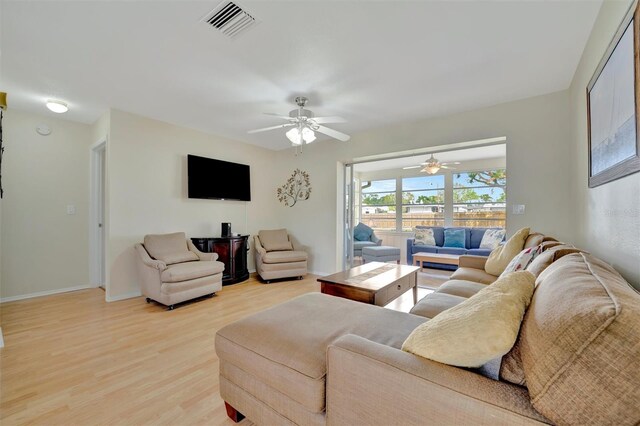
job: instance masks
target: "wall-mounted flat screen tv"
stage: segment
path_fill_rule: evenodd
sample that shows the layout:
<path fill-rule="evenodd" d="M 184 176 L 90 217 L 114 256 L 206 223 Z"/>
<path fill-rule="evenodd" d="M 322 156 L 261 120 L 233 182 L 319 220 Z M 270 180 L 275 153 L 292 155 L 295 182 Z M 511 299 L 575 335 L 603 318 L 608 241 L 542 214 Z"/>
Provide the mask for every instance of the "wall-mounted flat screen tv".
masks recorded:
<path fill-rule="evenodd" d="M 188 155 L 188 197 L 202 199 L 232 200 L 251 201 L 250 180 L 250 166 L 246 165 L 214 159 L 192 155 Z"/>

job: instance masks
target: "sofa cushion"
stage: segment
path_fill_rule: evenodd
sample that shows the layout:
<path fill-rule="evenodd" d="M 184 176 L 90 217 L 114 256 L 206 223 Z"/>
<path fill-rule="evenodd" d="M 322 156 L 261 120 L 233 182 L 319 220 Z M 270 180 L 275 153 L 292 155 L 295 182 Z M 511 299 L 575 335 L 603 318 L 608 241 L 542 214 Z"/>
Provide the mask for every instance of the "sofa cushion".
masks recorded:
<path fill-rule="evenodd" d="M 533 406 L 542 414 L 557 424 L 640 424 L 640 410 L 637 405 L 640 379 L 640 296 L 610 265 L 585 253 L 573 253 L 565 256 L 553 263 L 537 279 L 538 284 L 530 307 L 525 316 L 518 343 L 527 386 Z"/>
<path fill-rule="evenodd" d="M 437 253 L 442 254 L 462 255 L 467 254 L 467 249 L 463 248 L 449 247 L 440 247 L 437 249 Z"/>
<path fill-rule="evenodd" d="M 503 245 L 493 250 L 489 256 L 485 265 L 485 271 L 490 274 L 498 276 L 502 273 L 508 264 L 523 248 L 524 242 L 529 234 L 529 228 L 523 228 L 518 231 Z"/>
<path fill-rule="evenodd" d="M 224 272 L 224 265 L 222 262 L 214 261 L 199 261 L 197 262 L 190 262 L 171 265 L 161 273 L 161 280 L 164 282 L 179 282 L 203 277 L 218 274 Z"/>
<path fill-rule="evenodd" d="M 526 271 L 517 271 L 500 278 L 494 284 L 487 286 L 463 302 L 441 313 L 434 318 L 420 325 L 411 333 L 402 346 L 402 350 L 439 362 L 460 367 L 479 367 L 488 362 L 507 353 L 515 343 L 523 316 L 534 292 L 534 276 Z"/>
<path fill-rule="evenodd" d="M 186 240 L 186 236 L 184 232 L 176 232 L 178 233 L 164 234 L 152 234 L 144 236 L 144 247 L 151 257 L 158 260 L 161 260 L 168 264 L 165 258 L 174 258 L 181 253 L 189 253 Z"/>
<path fill-rule="evenodd" d="M 415 254 L 420 252 L 431 253 L 437 253 L 440 247 L 434 246 L 414 245 L 412 248 L 412 253 Z"/>
<path fill-rule="evenodd" d="M 306 261 L 308 257 L 307 253 L 303 251 L 272 251 L 266 253 L 262 258 L 262 262 L 271 264 L 278 263 L 297 262 Z"/>
<path fill-rule="evenodd" d="M 491 252 L 491 250 L 489 249 L 484 249 L 476 248 L 474 249 L 469 249 L 467 252 L 467 254 L 471 255 L 482 256 L 489 256 Z"/>
<path fill-rule="evenodd" d="M 433 230 L 434 237 L 436 244 L 436 246 L 442 247 L 444 244 L 444 227 L 439 227 L 419 226 L 414 227 L 417 229 L 423 229 L 427 228 Z"/>
<path fill-rule="evenodd" d="M 468 298 L 472 296 L 487 286 L 487 284 L 483 284 L 471 281 L 461 280 L 450 280 L 439 286 L 436 292 L 439 293 L 444 293 L 457 296 Z"/>
<path fill-rule="evenodd" d="M 286 229 L 279 229 L 275 230 L 261 230 L 258 235 L 261 244 L 267 252 L 274 251 L 280 251 L 293 250 L 293 247 L 289 239 L 288 234 Z"/>
<path fill-rule="evenodd" d="M 465 301 L 467 298 L 439 292 L 435 292 L 428 295 L 419 301 L 409 312 L 413 314 L 428 318 L 433 318 L 440 313 Z"/>
<path fill-rule="evenodd" d="M 464 229 L 456 229 L 450 228 L 444 230 L 445 238 L 443 247 L 466 248 L 466 233 Z"/>
<path fill-rule="evenodd" d="M 219 330 L 216 336 L 216 351 L 221 360 L 236 366 L 315 413 L 322 413 L 325 407 L 326 350 L 328 346 L 340 337 L 351 333 L 372 341 L 399 349 L 406 338 L 425 318 L 318 293 L 310 293 L 235 322 Z"/>
<path fill-rule="evenodd" d="M 480 269 L 465 267 L 459 267 L 450 277 L 450 279 L 463 280 L 475 282 L 483 284 L 491 284 L 497 280 L 497 276 L 492 275 Z"/>
<path fill-rule="evenodd" d="M 189 251 L 184 252 L 180 252 L 163 255 L 158 259 L 164 261 L 168 265 L 179 263 L 194 261 L 198 261 L 200 259 L 196 253 Z"/>
<path fill-rule="evenodd" d="M 470 244 L 468 248 L 476 248 L 476 249 L 480 247 L 480 244 L 485 233 L 489 228 L 471 228 L 470 233 Z"/>

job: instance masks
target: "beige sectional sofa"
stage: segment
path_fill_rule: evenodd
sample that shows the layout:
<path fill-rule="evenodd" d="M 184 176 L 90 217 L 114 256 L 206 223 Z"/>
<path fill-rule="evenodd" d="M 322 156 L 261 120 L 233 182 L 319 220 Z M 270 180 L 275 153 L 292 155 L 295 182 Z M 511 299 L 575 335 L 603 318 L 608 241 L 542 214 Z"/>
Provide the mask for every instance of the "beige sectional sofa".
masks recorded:
<path fill-rule="evenodd" d="M 441 364 L 400 350 L 402 343 L 415 327 L 476 293 L 497 278 L 484 273 L 482 259 L 471 256 L 461 258 L 461 267 L 448 282 L 419 302 L 409 314 L 315 293 L 305 295 L 234 323 L 220 330 L 216 336 L 216 350 L 220 359 L 220 393 L 229 406 L 229 413 L 240 412 L 257 424 L 345 425 L 436 424 L 601 424 L 632 425 L 640 423 L 640 367 L 640 295 L 612 267 L 595 257 L 559 243 L 550 243 L 537 266 L 536 290 L 523 322 L 518 340 L 511 352 L 479 369 L 464 369 Z"/>

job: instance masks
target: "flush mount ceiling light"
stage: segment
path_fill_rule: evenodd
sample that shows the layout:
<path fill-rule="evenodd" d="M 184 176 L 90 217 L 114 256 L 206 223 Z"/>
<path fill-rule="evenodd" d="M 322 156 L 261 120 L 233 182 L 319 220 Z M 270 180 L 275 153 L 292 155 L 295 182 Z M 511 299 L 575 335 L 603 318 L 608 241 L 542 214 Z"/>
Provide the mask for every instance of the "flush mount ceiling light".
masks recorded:
<path fill-rule="evenodd" d="M 53 112 L 58 113 L 64 113 L 68 111 L 68 107 L 66 103 L 61 101 L 48 99 L 46 103 L 47 108 Z"/>

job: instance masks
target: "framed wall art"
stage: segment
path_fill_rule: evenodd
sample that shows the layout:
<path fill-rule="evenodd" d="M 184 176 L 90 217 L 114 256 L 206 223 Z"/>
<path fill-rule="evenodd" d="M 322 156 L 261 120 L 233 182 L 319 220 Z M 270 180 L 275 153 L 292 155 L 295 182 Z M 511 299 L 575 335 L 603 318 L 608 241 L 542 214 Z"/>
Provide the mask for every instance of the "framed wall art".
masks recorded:
<path fill-rule="evenodd" d="M 592 188 L 640 171 L 640 69 L 639 56 L 640 34 L 640 6 L 636 0 L 630 8 L 598 66 L 587 88 L 587 109 L 589 160 L 589 187 Z"/>

